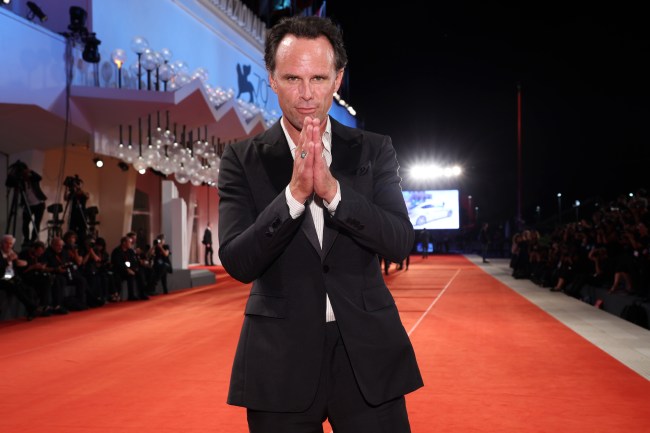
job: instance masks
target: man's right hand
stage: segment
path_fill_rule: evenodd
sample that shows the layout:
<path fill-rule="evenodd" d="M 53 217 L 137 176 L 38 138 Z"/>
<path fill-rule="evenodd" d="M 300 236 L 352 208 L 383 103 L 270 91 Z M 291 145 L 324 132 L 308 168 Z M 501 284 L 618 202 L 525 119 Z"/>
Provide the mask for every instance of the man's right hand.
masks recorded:
<path fill-rule="evenodd" d="M 320 133 L 320 119 L 307 116 L 304 120 L 299 140 L 296 144 L 292 177 L 289 186 L 291 194 L 295 200 L 301 203 L 305 203 L 309 197 L 311 197 L 314 191 L 314 162 L 315 158 L 314 151 L 315 142 L 321 140 Z M 301 157 L 304 153 L 305 157 Z"/>

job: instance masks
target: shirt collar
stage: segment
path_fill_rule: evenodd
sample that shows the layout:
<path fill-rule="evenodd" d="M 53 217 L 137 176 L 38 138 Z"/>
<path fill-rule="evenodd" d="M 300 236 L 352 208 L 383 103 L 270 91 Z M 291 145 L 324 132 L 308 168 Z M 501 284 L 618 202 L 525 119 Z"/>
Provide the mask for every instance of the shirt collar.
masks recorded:
<path fill-rule="evenodd" d="M 327 121 L 325 131 L 322 136 L 322 140 L 324 148 L 331 154 L 331 123 L 330 118 L 331 117 L 327 116 Z M 293 156 L 295 152 L 296 145 L 291 138 L 285 127 L 283 120 L 281 119 L 280 123 L 288 143 Z"/>

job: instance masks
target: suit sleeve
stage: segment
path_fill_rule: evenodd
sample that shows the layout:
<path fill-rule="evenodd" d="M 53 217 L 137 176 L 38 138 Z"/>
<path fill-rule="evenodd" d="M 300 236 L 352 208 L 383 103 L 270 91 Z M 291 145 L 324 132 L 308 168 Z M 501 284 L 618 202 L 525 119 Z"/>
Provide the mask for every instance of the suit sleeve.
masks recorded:
<path fill-rule="evenodd" d="M 331 221 L 339 227 L 344 229 L 363 246 L 392 261 L 399 262 L 409 254 L 414 241 L 414 231 L 408 215 L 400 184 L 401 180 L 398 173 L 399 166 L 396 158 L 396 154 L 389 137 L 383 136 L 376 155 L 372 161 L 372 177 L 373 186 L 371 195 L 363 194 L 345 182 L 341 182 L 341 201 L 338 206 L 335 215 L 331 217 Z"/>
<path fill-rule="evenodd" d="M 221 161 L 218 184 L 220 200 L 219 205 L 219 256 L 223 266 L 229 274 L 238 280 L 247 283 L 259 277 L 282 253 L 299 228 L 304 215 L 296 219 L 291 218 L 286 201 L 284 188 L 270 203 L 260 210 L 254 200 L 250 185 L 247 179 L 247 170 L 251 171 L 250 176 L 259 176 L 259 172 L 255 173 L 249 161 L 242 163 L 242 154 L 235 151 L 233 145 L 226 147 Z"/>

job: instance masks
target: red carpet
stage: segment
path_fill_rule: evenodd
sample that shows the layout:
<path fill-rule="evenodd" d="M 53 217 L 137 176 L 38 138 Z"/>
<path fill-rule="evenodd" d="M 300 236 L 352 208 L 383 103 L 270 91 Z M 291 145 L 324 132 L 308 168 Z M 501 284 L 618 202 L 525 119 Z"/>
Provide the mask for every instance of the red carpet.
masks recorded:
<path fill-rule="evenodd" d="M 149 301 L 122 303 L 64 316 L 6 323 L 0 328 L 0 433 L 51 433 L 246 432 L 245 411 L 225 404 L 230 368 L 249 287 L 231 280 L 221 269 L 217 284 L 154 297 Z M 431 256 L 427 261 L 413 256 L 409 271 L 392 271 L 387 279 L 414 344 L 426 386 L 407 397 L 413 432 L 538 432 L 561 433 L 650 431 L 650 414 L 646 403 L 650 390 L 648 382 L 461 257 L 453 256 Z"/>

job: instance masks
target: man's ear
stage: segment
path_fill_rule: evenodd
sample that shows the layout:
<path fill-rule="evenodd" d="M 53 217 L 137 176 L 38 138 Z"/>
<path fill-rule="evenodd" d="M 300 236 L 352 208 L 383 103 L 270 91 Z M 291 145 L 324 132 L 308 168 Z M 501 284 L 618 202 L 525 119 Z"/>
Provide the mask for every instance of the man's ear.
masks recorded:
<path fill-rule="evenodd" d="M 342 79 L 344 75 L 344 69 L 340 69 L 337 73 L 335 80 L 335 92 L 338 92 L 340 87 L 342 83 Z"/>
<path fill-rule="evenodd" d="M 268 72 L 268 78 L 270 86 L 275 93 L 277 93 L 277 82 L 274 78 L 272 73 L 270 72 Z"/>

